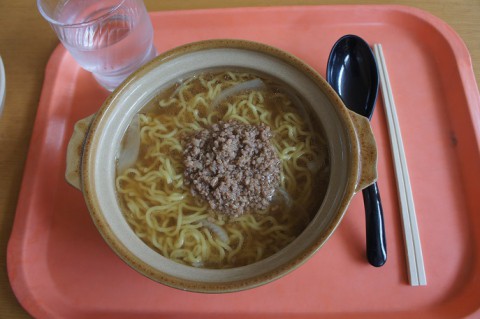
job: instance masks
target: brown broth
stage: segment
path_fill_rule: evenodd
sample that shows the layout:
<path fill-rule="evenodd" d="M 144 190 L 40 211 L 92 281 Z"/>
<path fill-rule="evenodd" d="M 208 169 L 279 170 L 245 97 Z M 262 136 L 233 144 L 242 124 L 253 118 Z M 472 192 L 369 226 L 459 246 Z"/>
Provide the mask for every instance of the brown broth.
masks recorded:
<path fill-rule="evenodd" d="M 282 192 L 277 191 L 267 212 L 250 212 L 254 217 L 259 219 L 264 218 L 266 214 L 273 217 L 277 222 L 274 223 L 268 220 L 262 224 L 262 229 L 268 230 L 277 227 L 276 225 L 290 225 L 285 235 L 288 239 L 282 240 L 262 234 L 253 227 L 242 227 L 245 222 L 238 219 L 227 219 L 223 226 L 229 234 L 239 230 L 242 234 L 244 243 L 241 254 L 224 264 L 205 260 L 200 267 L 208 268 L 218 268 L 242 266 L 257 261 L 256 253 L 260 242 L 264 250 L 261 259 L 265 258 L 275 253 L 287 245 L 304 230 L 315 214 L 320 206 L 327 189 L 329 175 L 328 150 L 324 149 L 327 169 L 318 171 L 310 176 L 299 174 L 293 177 L 299 188 L 291 191 L 290 197 L 294 199 L 306 192 L 300 186 L 312 181 L 307 207 L 299 206 L 296 202 L 290 203 L 283 197 Z M 259 78 L 266 84 L 266 89 L 261 90 L 265 99 L 263 103 L 273 119 L 284 116 L 293 109 L 283 105 L 279 101 L 292 94 L 293 90 L 285 87 L 280 81 L 253 72 L 249 75 L 252 79 Z M 175 83 L 161 92 L 146 105 L 140 113 L 148 113 L 148 115 L 157 119 L 162 123 L 170 123 L 174 117 L 178 117 L 181 111 L 180 107 L 176 106 L 158 107 L 159 101 L 168 99 L 176 93 L 181 84 Z M 309 121 L 311 123 L 301 125 L 318 130 L 312 136 L 312 148 L 326 148 L 325 144 L 321 146 L 324 135 L 320 124 L 316 119 L 308 105 L 298 97 L 289 101 L 294 104 L 303 103 L 293 107 L 304 122 Z M 152 145 L 142 145 L 138 162 L 142 168 L 157 165 L 158 159 L 154 157 L 148 158 Z M 220 115 L 214 117 L 214 122 L 219 121 L 228 110 L 227 104 L 232 102 L 235 97 L 231 97 L 219 104 L 217 110 Z M 184 200 L 185 205 L 194 206 L 206 206 L 200 199 L 196 198 L 189 193 L 188 188 Z M 119 200 L 127 218 L 133 214 L 128 207 L 127 196 L 119 194 Z M 165 157 L 178 158 L 182 156 L 182 152 L 163 149 Z M 202 92 L 203 87 L 197 82 L 187 93 L 194 95 Z M 149 236 L 140 236 L 145 243 L 158 252 L 162 253 L 160 249 L 153 244 Z M 206 79 L 213 79 L 222 72 L 214 69 L 204 74 Z M 167 219 L 161 227 L 170 228 L 175 226 L 175 219 Z M 193 115 L 189 114 L 183 118 L 184 122 L 198 124 Z M 278 145 L 283 144 L 284 136 L 274 134 L 273 141 Z M 141 194 L 145 190 L 140 186 L 132 187 L 132 191 Z M 160 183 L 165 190 L 170 190 L 175 187 L 170 184 Z M 134 230 L 138 227 L 134 223 L 141 223 L 141 218 L 132 222 L 128 221 Z M 234 247 L 239 241 L 234 235 L 229 243 Z M 199 117 L 205 117 L 208 113 L 203 109 L 199 109 Z M 208 216 L 213 219 L 217 218 L 215 211 L 209 211 Z M 144 199 L 148 207 L 157 204 L 150 200 Z M 213 238 L 219 235 L 213 231 L 208 230 Z M 188 137 L 188 133 L 178 138 L 182 141 Z M 184 215 L 195 214 L 187 209 Z M 179 240 L 177 235 L 172 241 Z M 236 70 L 237 73 L 245 70 Z M 204 123 L 200 123 L 203 128 Z M 143 230 L 139 232 L 143 234 Z"/>

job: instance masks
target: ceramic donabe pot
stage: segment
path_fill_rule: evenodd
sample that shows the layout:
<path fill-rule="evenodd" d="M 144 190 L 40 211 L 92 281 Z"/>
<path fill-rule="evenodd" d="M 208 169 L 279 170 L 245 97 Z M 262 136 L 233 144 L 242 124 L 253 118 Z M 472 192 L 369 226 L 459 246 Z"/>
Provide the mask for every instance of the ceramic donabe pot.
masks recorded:
<path fill-rule="evenodd" d="M 182 290 L 217 293 L 243 290 L 271 282 L 300 266 L 322 246 L 337 228 L 354 194 L 372 183 L 376 180 L 376 146 L 368 120 L 348 110 L 334 91 L 320 75 L 299 59 L 283 51 L 263 44 L 239 40 L 212 40 L 185 45 L 162 54 L 129 77 L 105 102 L 95 116 L 78 122 L 68 148 L 66 180 L 82 191 L 93 221 L 104 239 L 120 258 L 140 273 L 156 281 Z M 227 67 L 251 69 L 281 80 L 295 90 L 312 108 L 324 130 L 328 145 L 331 165 L 329 183 L 325 198 L 314 218 L 303 232 L 290 244 L 270 257 L 246 266 L 228 269 L 203 269 L 179 264 L 164 257 L 150 248 L 135 235 L 122 214 L 115 190 L 115 163 L 123 135 L 136 113 L 156 95 L 159 91 L 183 76 L 217 67 Z"/>

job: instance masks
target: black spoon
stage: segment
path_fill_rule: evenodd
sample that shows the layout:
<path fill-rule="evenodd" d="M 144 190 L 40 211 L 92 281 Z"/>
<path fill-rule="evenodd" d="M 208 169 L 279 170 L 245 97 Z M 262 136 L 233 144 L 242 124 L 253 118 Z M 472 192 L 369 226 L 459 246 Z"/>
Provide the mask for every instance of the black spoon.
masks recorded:
<path fill-rule="evenodd" d="M 368 44 L 361 38 L 355 35 L 345 35 L 338 40 L 333 47 L 330 53 L 327 66 L 327 81 L 338 94 L 349 109 L 361 115 L 366 117 L 370 120 L 373 113 L 378 90 L 379 80 L 377 66 L 372 52 Z M 385 264 L 387 257 L 386 242 L 385 237 L 383 213 L 378 186 L 376 182 L 362 191 L 366 216 L 366 232 L 367 258 L 370 264 L 374 266 L 379 267 Z"/>

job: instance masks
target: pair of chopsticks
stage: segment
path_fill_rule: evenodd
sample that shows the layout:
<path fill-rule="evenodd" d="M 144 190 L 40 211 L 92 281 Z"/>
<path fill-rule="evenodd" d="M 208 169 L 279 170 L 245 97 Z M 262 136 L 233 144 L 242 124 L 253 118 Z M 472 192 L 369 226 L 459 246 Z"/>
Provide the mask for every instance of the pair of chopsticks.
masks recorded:
<path fill-rule="evenodd" d="M 390 83 L 385 60 L 383 53 L 381 44 L 374 44 L 374 52 L 379 71 L 382 92 L 391 144 L 395 168 L 395 173 L 397 181 L 397 188 L 400 201 L 400 206 L 402 217 L 405 244 L 406 248 L 408 272 L 410 285 L 415 286 L 422 286 L 427 284 L 422 252 L 412 192 L 400 128 L 395 108 L 395 104 Z"/>

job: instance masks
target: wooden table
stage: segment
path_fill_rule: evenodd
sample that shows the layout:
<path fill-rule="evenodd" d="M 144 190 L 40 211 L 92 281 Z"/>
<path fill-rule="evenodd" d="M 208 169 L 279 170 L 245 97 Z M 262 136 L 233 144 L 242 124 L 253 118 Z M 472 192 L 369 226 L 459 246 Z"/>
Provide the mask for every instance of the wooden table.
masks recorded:
<path fill-rule="evenodd" d="M 14 219 L 22 177 L 43 81 L 45 66 L 51 53 L 58 43 L 56 36 L 38 12 L 34 1 L 30 0 L 0 1 L 0 52 L 6 68 L 7 87 L 5 108 L 0 121 L 0 267 L 0 318 L 28 318 L 29 316 L 18 303 L 11 289 L 7 275 L 6 260 L 6 250 Z M 414 6 L 434 14 L 452 26 L 465 42 L 472 57 L 477 84 L 480 78 L 480 2 L 476 0 L 446 0 L 442 1 L 426 0 L 403 0 L 394 3 Z M 144 0 L 149 11 L 193 9 L 202 8 L 224 7 L 300 5 L 339 4 L 335 1 L 321 0 L 201 0 L 165 1 Z M 342 1 L 342 4 L 382 4 L 393 3 L 393 1 L 350 1 Z"/>

